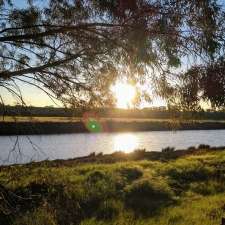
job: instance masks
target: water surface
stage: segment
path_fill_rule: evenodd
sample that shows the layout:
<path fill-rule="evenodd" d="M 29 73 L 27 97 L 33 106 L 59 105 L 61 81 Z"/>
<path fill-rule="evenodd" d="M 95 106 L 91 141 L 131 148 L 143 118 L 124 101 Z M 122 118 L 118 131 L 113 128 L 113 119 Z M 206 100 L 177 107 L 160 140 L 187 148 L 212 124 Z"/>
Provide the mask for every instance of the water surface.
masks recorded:
<path fill-rule="evenodd" d="M 148 151 L 161 151 L 161 149 L 168 146 L 178 148 L 186 148 L 192 146 L 197 146 L 200 144 L 208 144 L 212 146 L 225 146 L 225 130 L 190 130 L 186 131 L 157 131 L 141 132 L 119 133 L 100 133 L 96 134 L 90 133 L 70 134 L 50 135 L 14 136 L 0 136 L 0 164 L 23 163 L 33 161 L 38 161 L 48 159 L 64 159 L 78 157 L 87 155 L 93 152 L 111 153 L 115 151 L 120 151 L 129 152 L 138 149 L 142 149 L 144 148 Z"/>

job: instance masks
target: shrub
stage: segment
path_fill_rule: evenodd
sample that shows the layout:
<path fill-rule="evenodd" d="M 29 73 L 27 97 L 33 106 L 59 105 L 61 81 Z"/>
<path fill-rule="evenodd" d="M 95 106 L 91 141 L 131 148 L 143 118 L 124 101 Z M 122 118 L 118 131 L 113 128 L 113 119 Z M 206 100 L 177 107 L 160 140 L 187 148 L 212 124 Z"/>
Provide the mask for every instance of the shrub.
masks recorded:
<path fill-rule="evenodd" d="M 187 150 L 196 150 L 195 146 L 191 146 L 187 148 L 189 149 Z"/>
<path fill-rule="evenodd" d="M 141 181 L 136 182 L 130 186 L 125 190 L 125 202 L 126 206 L 132 209 L 133 209 L 135 214 L 144 215 L 150 215 L 157 212 L 161 207 L 168 205 L 168 204 L 172 199 L 172 194 L 168 187 L 163 183 L 158 180 L 158 181 L 141 180 Z"/>
<path fill-rule="evenodd" d="M 135 150 L 131 153 L 129 154 L 133 157 L 132 158 L 137 160 L 138 159 L 143 159 L 145 157 L 146 153 L 146 149 L 137 149 Z"/>
<path fill-rule="evenodd" d="M 99 181 L 103 180 L 108 179 L 108 175 L 107 177 L 106 174 L 104 172 L 96 170 L 97 171 L 92 171 L 92 172 L 88 174 L 87 178 L 87 182 L 90 184 L 91 182 L 91 184 L 96 183 Z"/>
<path fill-rule="evenodd" d="M 171 178 L 182 183 L 188 183 L 198 181 L 203 181 L 209 179 L 212 175 L 212 170 L 208 167 L 201 165 L 197 163 L 198 164 L 189 164 L 189 166 L 177 167 L 172 168 L 167 171 L 167 175 Z"/>
<path fill-rule="evenodd" d="M 107 200 L 103 202 L 102 202 L 97 212 L 97 214 L 96 218 L 102 220 L 111 220 L 116 217 L 119 213 L 120 209 L 120 204 L 117 202 L 113 200 Z"/>
<path fill-rule="evenodd" d="M 128 182 L 134 181 L 135 180 L 141 177 L 142 177 L 143 173 L 141 169 L 136 167 L 124 167 L 120 169 L 119 168 L 119 172 L 122 177 L 125 177 Z"/>
<path fill-rule="evenodd" d="M 99 152 L 99 154 L 98 152 L 96 156 L 98 157 L 103 156 L 103 152 Z"/>
<path fill-rule="evenodd" d="M 214 177 L 214 171 L 211 167 L 203 165 L 201 162 L 189 162 L 186 160 L 181 160 L 179 164 L 175 163 L 175 164 L 171 166 L 165 167 L 161 173 L 162 175 L 167 176 L 168 176 L 169 180 L 168 184 L 172 187 L 176 194 L 180 194 L 184 191 L 188 189 L 191 183 L 196 182 L 205 182 L 210 179 Z"/>
<path fill-rule="evenodd" d="M 87 178 L 82 187 L 83 194 L 80 200 L 80 205 L 84 212 L 87 216 L 91 216 L 98 210 L 102 203 L 108 199 L 115 197 L 116 197 L 116 193 L 115 182 L 110 174 L 107 173 L 102 171 L 97 171 L 97 170 L 88 174 Z"/>
<path fill-rule="evenodd" d="M 192 183 L 190 186 L 190 190 L 198 194 L 205 195 L 211 195 L 221 193 L 225 191 L 225 186 L 224 182 L 220 182 L 212 181 L 213 180 L 206 182 L 200 182 Z"/>
<path fill-rule="evenodd" d="M 175 151 L 175 148 L 173 147 L 165 147 L 167 148 L 163 148 L 162 151 L 164 153 L 170 153 Z"/>
<path fill-rule="evenodd" d="M 96 155 L 96 153 L 95 152 L 91 152 L 88 156 L 89 157 L 95 157 Z"/>
<path fill-rule="evenodd" d="M 210 149 L 210 145 L 200 144 L 198 147 L 198 149 Z"/>
<path fill-rule="evenodd" d="M 146 153 L 146 149 L 137 149 L 132 152 L 134 153 L 138 153 L 136 154 L 140 153 L 141 154 Z"/>
<path fill-rule="evenodd" d="M 14 225 L 54 225 L 58 224 L 56 222 L 53 214 L 49 212 L 45 209 L 36 209 L 33 213 L 30 212 L 26 214 L 20 218 L 17 218 L 13 224 Z"/>

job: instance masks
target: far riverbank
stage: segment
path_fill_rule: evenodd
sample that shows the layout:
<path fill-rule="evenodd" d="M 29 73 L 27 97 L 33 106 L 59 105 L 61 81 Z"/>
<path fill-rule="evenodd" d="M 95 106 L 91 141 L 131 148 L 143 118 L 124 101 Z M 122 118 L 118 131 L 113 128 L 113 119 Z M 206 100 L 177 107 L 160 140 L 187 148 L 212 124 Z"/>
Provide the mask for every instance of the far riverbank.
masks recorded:
<path fill-rule="evenodd" d="M 100 132 L 125 132 L 148 131 L 159 131 L 182 130 L 206 130 L 225 129 L 225 122 L 217 121 L 186 121 L 182 122 L 178 121 L 132 121 L 124 121 L 106 120 L 104 121 L 92 121 L 93 123 L 88 124 L 82 121 L 68 122 L 27 122 L 0 122 L 0 135 L 27 135 L 50 134 L 56 134 L 77 133 Z"/>

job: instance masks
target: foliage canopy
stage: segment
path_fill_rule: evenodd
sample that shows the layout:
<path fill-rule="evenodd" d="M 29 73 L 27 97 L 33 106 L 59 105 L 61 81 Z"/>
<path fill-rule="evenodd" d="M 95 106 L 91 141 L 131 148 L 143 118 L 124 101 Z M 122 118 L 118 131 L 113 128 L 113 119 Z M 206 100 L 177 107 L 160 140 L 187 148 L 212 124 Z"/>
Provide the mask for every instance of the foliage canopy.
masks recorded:
<path fill-rule="evenodd" d="M 187 57 L 200 60 L 204 65 L 218 58 L 224 51 L 224 13 L 223 6 L 216 0 L 127 0 L 50 0 L 45 2 L 40 0 L 35 1 L 29 0 L 25 3 L 20 5 L 15 1 L 7 0 L 0 0 L 0 86 L 6 89 L 22 101 L 17 82 L 22 82 L 39 87 L 51 96 L 63 101 L 67 105 L 74 106 L 87 105 L 92 106 L 113 104 L 113 97 L 109 87 L 117 78 L 125 79 L 129 82 L 142 84 L 151 83 L 156 93 L 164 98 L 169 99 L 173 93 L 171 86 L 174 86 L 174 68 L 181 66 Z M 143 98 L 148 99 L 148 93 L 142 91 L 137 101 Z M 208 94 L 209 100 L 214 99 Z"/>

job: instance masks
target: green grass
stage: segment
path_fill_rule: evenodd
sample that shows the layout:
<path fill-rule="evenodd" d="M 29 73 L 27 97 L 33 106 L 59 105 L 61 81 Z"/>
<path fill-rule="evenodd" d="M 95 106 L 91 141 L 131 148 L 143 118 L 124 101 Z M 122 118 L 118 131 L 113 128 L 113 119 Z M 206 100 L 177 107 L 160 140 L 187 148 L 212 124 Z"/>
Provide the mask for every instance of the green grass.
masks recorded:
<path fill-rule="evenodd" d="M 175 160 L 149 160 L 129 161 L 110 163 L 84 163 L 54 164 L 50 162 L 44 162 L 40 164 L 33 164 L 2 167 L 0 171 L 0 183 L 7 189 L 7 194 L 2 195 L 1 202 L 0 225 L 71 225 L 75 224 L 88 225 L 179 225 L 221 225 L 221 219 L 225 214 L 225 150 L 209 151 L 203 151 L 196 154 L 180 157 Z"/>

